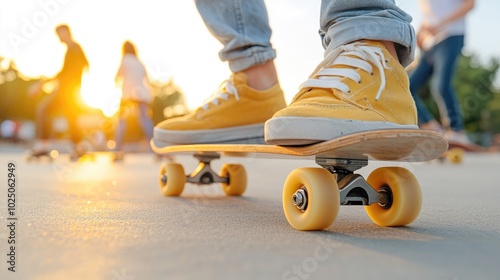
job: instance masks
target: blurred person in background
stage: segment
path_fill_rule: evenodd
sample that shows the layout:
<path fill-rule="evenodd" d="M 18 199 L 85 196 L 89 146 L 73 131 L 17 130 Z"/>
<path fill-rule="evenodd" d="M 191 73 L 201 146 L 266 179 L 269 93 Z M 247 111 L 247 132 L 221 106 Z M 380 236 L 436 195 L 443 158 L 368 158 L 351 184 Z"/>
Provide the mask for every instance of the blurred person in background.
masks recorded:
<path fill-rule="evenodd" d="M 38 104 L 36 112 L 36 127 L 38 140 L 32 148 L 33 155 L 46 153 L 49 151 L 48 146 L 48 141 L 51 134 L 51 123 L 54 112 L 62 112 L 67 120 L 70 137 L 73 147 L 74 153 L 78 154 L 82 153 L 77 149 L 77 145 L 82 137 L 80 130 L 77 126 L 77 120 L 80 109 L 80 91 L 83 73 L 88 69 L 89 65 L 86 57 L 80 45 L 74 41 L 70 29 L 68 25 L 63 24 L 56 27 L 55 31 L 61 42 L 67 46 L 67 50 L 64 59 L 63 65 L 60 71 L 51 81 L 58 82 L 55 90 Z"/>
<path fill-rule="evenodd" d="M 131 110 L 138 108 L 139 114 L 139 123 L 144 133 L 148 139 L 152 139 L 154 125 L 150 115 L 150 106 L 153 100 L 153 96 L 150 89 L 146 70 L 143 64 L 139 59 L 134 44 L 129 41 L 125 41 L 122 47 L 122 59 L 115 80 L 118 85 L 121 85 L 122 91 L 119 114 L 119 118 L 115 134 L 116 147 L 115 151 L 122 153 L 124 136 L 126 127 L 126 117 Z"/>
<path fill-rule="evenodd" d="M 452 82 L 457 62 L 463 48 L 466 27 L 465 16 L 474 8 L 475 0 L 419 0 L 420 7 L 423 17 L 422 24 L 417 33 L 417 44 L 421 51 L 421 55 L 417 65 L 410 75 L 410 89 L 417 105 L 420 128 L 444 133 L 448 141 L 466 144 L 471 144 L 464 130 L 463 118 Z M 439 109 L 442 121 L 438 122 L 430 112 L 418 95 L 419 89 L 425 86 L 430 79 L 431 81 L 430 87 Z"/>

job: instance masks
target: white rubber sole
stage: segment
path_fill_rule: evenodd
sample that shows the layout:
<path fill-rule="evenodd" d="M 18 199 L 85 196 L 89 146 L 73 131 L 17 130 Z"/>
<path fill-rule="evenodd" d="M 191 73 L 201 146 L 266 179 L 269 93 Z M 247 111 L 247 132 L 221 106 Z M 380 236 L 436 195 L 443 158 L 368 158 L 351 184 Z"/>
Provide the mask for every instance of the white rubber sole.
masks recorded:
<path fill-rule="evenodd" d="M 233 142 L 238 143 L 243 139 L 264 139 L 264 124 L 256 124 L 254 125 L 250 125 L 227 128 L 220 129 L 200 130 L 183 131 L 177 130 L 165 130 L 155 127 L 154 130 L 154 141 L 159 143 L 180 144 L 195 144 L 218 143 L 229 143 Z"/>
<path fill-rule="evenodd" d="M 303 117 L 279 117 L 268 120 L 265 124 L 265 141 L 270 144 L 287 146 L 306 145 L 329 140 L 343 136 L 359 132 L 376 130 L 391 129 L 418 129 L 418 125 L 401 125 L 389 122 L 348 120 L 342 119 Z"/>

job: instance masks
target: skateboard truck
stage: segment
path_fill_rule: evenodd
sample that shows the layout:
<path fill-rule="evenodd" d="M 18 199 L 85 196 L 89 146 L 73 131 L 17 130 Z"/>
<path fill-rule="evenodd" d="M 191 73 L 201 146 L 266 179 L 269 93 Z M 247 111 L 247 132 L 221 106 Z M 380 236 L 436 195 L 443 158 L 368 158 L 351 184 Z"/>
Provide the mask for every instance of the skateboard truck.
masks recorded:
<path fill-rule="evenodd" d="M 194 184 L 203 185 L 217 183 L 229 183 L 228 177 L 224 178 L 213 171 L 210 165 L 211 161 L 215 159 L 219 159 L 220 155 L 216 153 L 199 153 L 193 155 L 199 162 L 197 168 L 190 174 L 186 176 L 186 181 Z"/>
<path fill-rule="evenodd" d="M 389 187 L 382 187 L 379 191 L 375 191 L 361 175 L 353 173 L 357 170 L 368 165 L 368 159 L 344 159 L 332 158 L 316 157 L 316 163 L 329 171 L 333 174 L 337 175 L 337 181 L 340 192 L 340 204 L 343 205 L 366 205 L 365 206 L 377 203 L 384 208 L 390 208 L 392 200 L 392 194 Z M 296 195 L 304 197 L 304 194 L 297 194 L 301 189 L 296 192 Z M 300 209 L 307 206 L 296 206 Z M 307 198 L 301 199 L 307 203 Z M 294 205 L 295 203 L 295 193 L 294 195 Z"/>
<path fill-rule="evenodd" d="M 316 163 L 337 176 L 337 180 L 339 191 L 341 205 L 369 205 L 377 203 L 382 207 L 388 209 L 392 203 L 392 194 L 389 187 L 382 187 L 379 191 L 375 191 L 366 181 L 361 175 L 353 173 L 357 170 L 368 165 L 368 159 L 344 159 L 334 158 L 316 157 Z M 186 182 L 201 185 L 206 185 L 216 183 L 229 183 L 229 177 L 222 177 L 213 171 L 210 165 L 211 161 L 220 158 L 220 155 L 216 153 L 197 153 L 193 155 L 199 162 L 197 168 L 190 174 L 186 176 Z M 302 211 L 306 210 L 308 202 L 308 196 L 306 188 L 301 188 L 293 194 L 292 200 L 295 206 Z"/>

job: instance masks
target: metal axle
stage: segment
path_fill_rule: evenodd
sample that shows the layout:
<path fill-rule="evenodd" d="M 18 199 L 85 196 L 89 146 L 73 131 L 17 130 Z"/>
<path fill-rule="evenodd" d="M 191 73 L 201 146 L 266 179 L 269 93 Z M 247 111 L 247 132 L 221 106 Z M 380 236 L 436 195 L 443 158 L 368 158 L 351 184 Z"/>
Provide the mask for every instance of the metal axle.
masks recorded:
<path fill-rule="evenodd" d="M 220 177 L 216 172 L 214 172 L 210 165 L 211 161 L 215 159 L 219 159 L 221 155 L 214 153 L 203 153 L 199 154 L 195 154 L 194 157 L 200 161 L 197 167 L 190 175 L 186 175 L 186 182 L 200 185 L 204 185 L 216 183 L 229 183 L 227 178 Z"/>

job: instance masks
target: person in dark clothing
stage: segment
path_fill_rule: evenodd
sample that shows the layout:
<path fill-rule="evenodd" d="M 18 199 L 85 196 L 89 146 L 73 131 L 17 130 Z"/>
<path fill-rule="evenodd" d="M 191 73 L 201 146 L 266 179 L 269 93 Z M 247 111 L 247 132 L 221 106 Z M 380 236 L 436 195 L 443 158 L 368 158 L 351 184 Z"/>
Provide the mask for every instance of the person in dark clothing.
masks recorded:
<path fill-rule="evenodd" d="M 87 70 L 89 65 L 86 57 L 80 45 L 73 40 L 70 29 L 67 25 L 60 25 L 56 28 L 56 32 L 61 42 L 67 46 L 64 62 L 61 71 L 52 79 L 57 81 L 57 86 L 53 93 L 43 99 L 37 107 L 36 118 L 36 122 L 37 136 L 39 140 L 33 149 L 36 152 L 47 152 L 48 140 L 50 136 L 52 116 L 54 112 L 59 112 L 63 113 L 67 120 L 71 140 L 75 149 L 77 144 L 81 139 L 81 133 L 77 126 L 77 119 L 79 111 L 79 96 L 83 73 Z"/>

